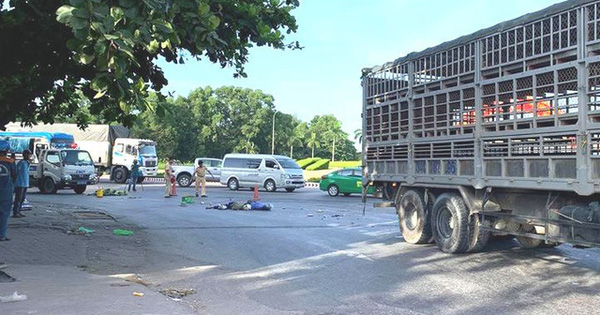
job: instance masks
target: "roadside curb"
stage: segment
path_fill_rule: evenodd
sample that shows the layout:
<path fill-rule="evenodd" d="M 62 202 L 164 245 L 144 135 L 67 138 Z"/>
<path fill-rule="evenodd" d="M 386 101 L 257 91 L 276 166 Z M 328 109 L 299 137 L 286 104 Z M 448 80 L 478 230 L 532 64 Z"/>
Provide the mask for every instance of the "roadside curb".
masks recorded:
<path fill-rule="evenodd" d="M 305 188 L 319 188 L 319 183 L 307 182 L 305 184 Z"/>
<path fill-rule="evenodd" d="M 165 179 L 164 178 L 152 177 L 146 177 L 143 182 L 144 183 L 165 183 Z M 305 184 L 305 188 L 319 188 L 319 183 L 310 182 L 306 182 Z"/>

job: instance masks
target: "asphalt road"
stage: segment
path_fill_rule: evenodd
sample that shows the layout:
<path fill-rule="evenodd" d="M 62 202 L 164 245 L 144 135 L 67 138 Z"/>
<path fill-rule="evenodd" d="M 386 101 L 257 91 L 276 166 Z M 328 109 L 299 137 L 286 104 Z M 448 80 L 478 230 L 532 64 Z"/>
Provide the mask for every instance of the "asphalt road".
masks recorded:
<path fill-rule="evenodd" d="M 597 314 L 600 307 L 600 251 L 596 249 L 575 249 L 566 244 L 554 249 L 527 250 L 519 248 L 516 242 L 508 240 L 493 242 L 484 253 L 456 255 L 442 254 L 435 245 L 417 246 L 404 243 L 400 235 L 393 209 L 372 208 L 373 199 L 366 204 L 366 215 L 362 216 L 363 206 L 359 196 L 332 198 L 317 189 L 302 189 L 292 193 L 280 192 L 270 193 L 260 191 L 261 200 L 273 204 L 275 208 L 270 212 L 256 211 L 207 210 L 206 206 L 231 200 L 243 201 L 252 198 L 251 190 L 230 191 L 226 188 L 209 187 L 209 198 L 198 198 L 193 206 L 181 207 L 179 198 L 162 198 L 163 186 L 146 184 L 128 197 L 107 197 L 100 199 L 90 196 L 76 195 L 70 191 L 60 191 L 58 195 L 48 196 L 33 193 L 28 197 L 31 201 L 85 206 L 102 210 L 114 215 L 119 221 L 137 224 L 147 231 L 149 242 L 141 250 L 148 251 L 148 260 L 143 266 L 121 271 L 141 274 L 142 279 L 158 289 L 167 287 L 194 288 L 197 292 L 182 300 L 200 314 L 534 314 Z M 178 190 L 180 196 L 193 193 L 190 188 Z"/>

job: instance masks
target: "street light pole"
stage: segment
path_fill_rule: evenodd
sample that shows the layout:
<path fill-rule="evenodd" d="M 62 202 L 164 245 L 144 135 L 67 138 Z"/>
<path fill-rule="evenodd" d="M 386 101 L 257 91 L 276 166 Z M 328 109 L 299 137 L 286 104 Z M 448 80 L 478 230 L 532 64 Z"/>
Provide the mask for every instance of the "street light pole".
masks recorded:
<path fill-rule="evenodd" d="M 274 151 L 275 135 L 275 116 L 277 113 L 277 111 L 275 110 L 273 115 L 272 130 L 272 155 L 274 155 Z"/>

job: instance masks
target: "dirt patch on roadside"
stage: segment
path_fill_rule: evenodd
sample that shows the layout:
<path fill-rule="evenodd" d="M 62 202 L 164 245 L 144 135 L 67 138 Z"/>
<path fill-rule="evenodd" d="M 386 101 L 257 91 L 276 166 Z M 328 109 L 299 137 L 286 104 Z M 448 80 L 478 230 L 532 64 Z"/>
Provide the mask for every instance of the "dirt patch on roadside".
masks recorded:
<path fill-rule="evenodd" d="M 124 222 L 120 222 L 101 210 L 75 206 L 34 204 L 34 209 L 25 213 L 27 217 L 20 219 L 13 219 L 9 221 L 9 233 L 12 241 L 0 243 L 0 250 L 7 261 L 17 264 L 35 264 L 73 266 L 79 267 L 88 272 L 98 274 L 135 273 L 146 264 L 149 256 L 147 251 L 148 239 L 145 231 L 134 225 Z M 120 236 L 113 233 L 114 229 L 127 229 L 134 233 L 130 236 Z"/>

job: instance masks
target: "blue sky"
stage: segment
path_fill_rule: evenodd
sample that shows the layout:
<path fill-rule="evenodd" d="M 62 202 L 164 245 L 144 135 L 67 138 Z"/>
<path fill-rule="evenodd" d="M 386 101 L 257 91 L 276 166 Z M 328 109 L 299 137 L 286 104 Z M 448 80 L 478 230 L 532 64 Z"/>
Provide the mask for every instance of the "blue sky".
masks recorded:
<path fill-rule="evenodd" d="M 161 64 L 169 81 L 166 91 L 174 92 L 178 95 L 186 95 L 196 87 L 231 85 L 261 90 L 274 96 L 276 109 L 294 115 L 307 122 L 315 115 L 333 114 L 343 122 L 343 129 L 351 135 L 355 129 L 361 128 L 362 93 L 359 79 L 362 68 L 385 63 L 414 51 L 419 51 L 493 25 L 546 7 L 562 1 L 542 0 L 479 0 L 431 0 L 427 1 L 407 0 L 302 0 L 300 7 L 293 12 L 299 25 L 298 32 L 288 37 L 287 41 L 298 40 L 305 49 L 298 51 L 282 51 L 265 48 L 252 48 L 246 70 L 248 78 L 234 80 L 232 68 L 222 68 L 207 61 L 189 61 L 184 65 Z"/>

